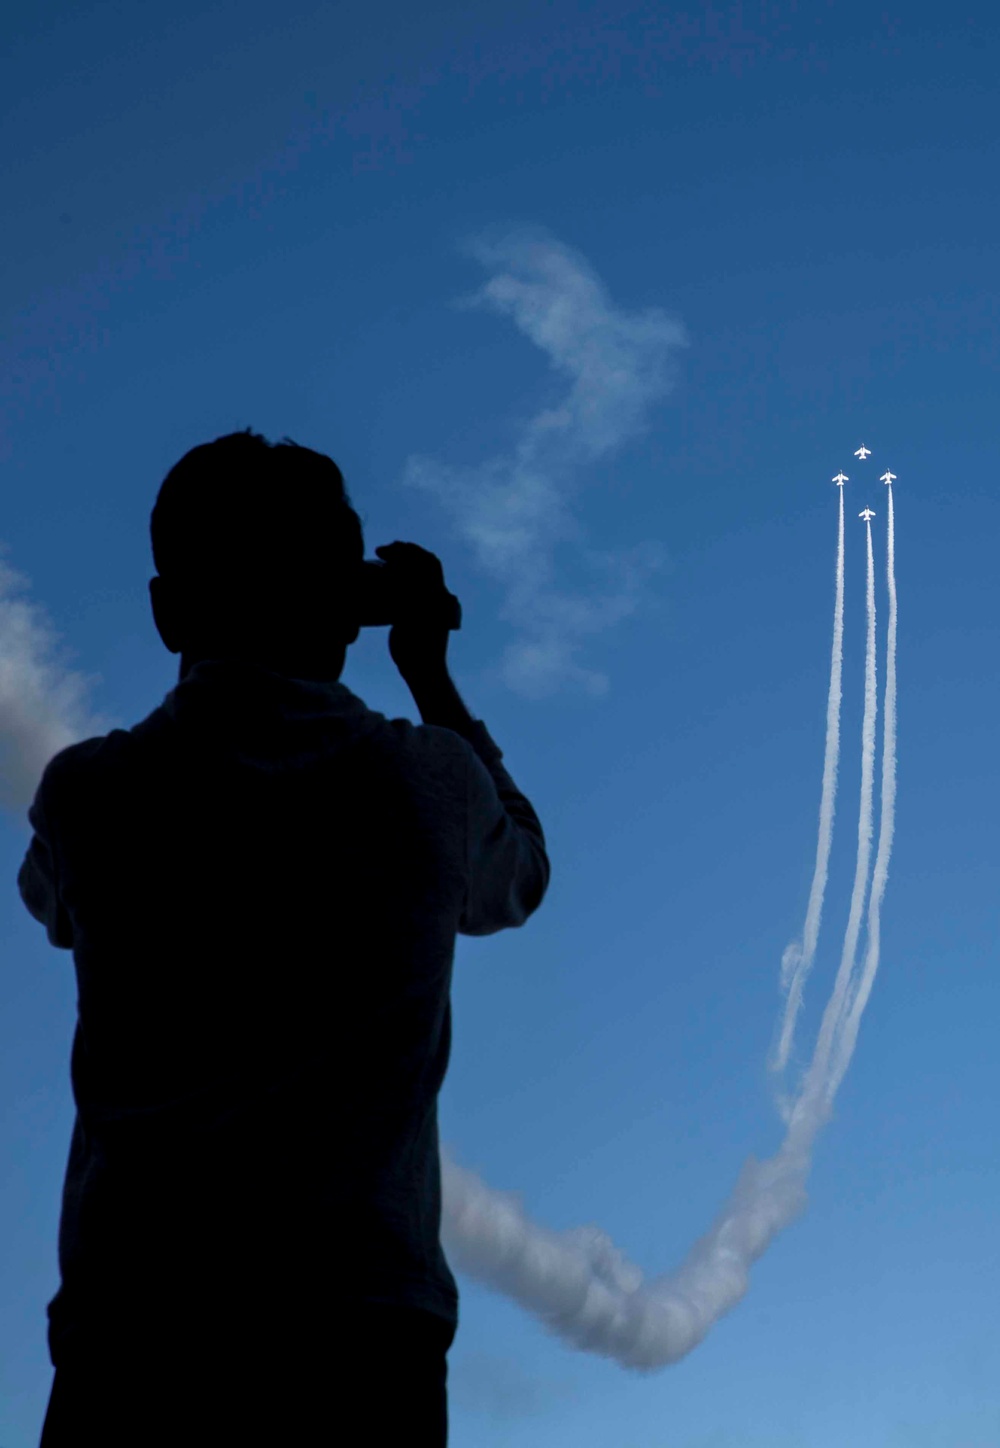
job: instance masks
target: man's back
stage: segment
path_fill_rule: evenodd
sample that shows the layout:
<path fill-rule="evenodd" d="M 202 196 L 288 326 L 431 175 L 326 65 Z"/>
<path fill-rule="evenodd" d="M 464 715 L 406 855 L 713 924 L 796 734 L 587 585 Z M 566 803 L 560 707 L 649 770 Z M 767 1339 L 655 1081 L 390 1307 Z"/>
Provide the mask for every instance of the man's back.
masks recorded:
<path fill-rule="evenodd" d="M 455 1324 L 458 1292 L 440 1247 L 440 1183 L 436 1106 L 450 1051 L 450 981 L 456 933 L 485 934 L 522 924 L 540 903 L 550 876 L 541 827 L 481 724 L 464 740 L 449 729 L 385 719 L 338 683 L 307 683 L 233 660 L 200 662 L 142 724 L 64 750 L 49 766 L 29 816 L 37 834 L 19 878 L 25 900 L 57 944 L 73 948 L 80 995 L 71 1074 L 78 1112 L 67 1171 L 60 1231 L 62 1287 L 50 1306 L 50 1346 L 55 1364 L 100 1343 L 159 1346 L 180 1333 L 210 1349 L 295 1331 L 316 1342 L 345 1303 L 368 1302 L 418 1308 Z"/>

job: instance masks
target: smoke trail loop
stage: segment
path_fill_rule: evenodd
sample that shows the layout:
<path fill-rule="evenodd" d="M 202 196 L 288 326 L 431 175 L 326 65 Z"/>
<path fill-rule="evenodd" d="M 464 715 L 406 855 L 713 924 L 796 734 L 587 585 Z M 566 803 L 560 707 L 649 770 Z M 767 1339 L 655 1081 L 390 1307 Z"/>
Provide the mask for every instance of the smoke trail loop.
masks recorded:
<path fill-rule="evenodd" d="M 881 821 L 868 918 L 868 948 L 860 983 L 854 968 L 870 860 L 876 713 L 874 565 L 870 526 L 867 530 L 865 702 L 862 730 L 862 778 L 855 879 L 838 976 L 826 1006 L 812 1058 L 786 1121 L 785 1136 L 777 1152 L 765 1161 L 749 1158 L 710 1231 L 694 1244 L 677 1270 L 645 1283 L 641 1271 L 622 1257 L 598 1228 L 557 1234 L 529 1221 L 511 1194 L 494 1193 L 474 1174 L 452 1163 L 442 1147 L 442 1242 L 453 1265 L 519 1301 L 571 1346 L 606 1356 L 637 1372 L 651 1372 L 686 1355 L 746 1293 L 751 1265 L 806 1206 L 806 1181 L 816 1136 L 832 1112 L 833 1099 L 849 1063 L 878 960 L 878 924 L 891 847 L 895 790 L 895 658 L 896 618 L 893 517 L 890 498 L 888 557 L 890 599 Z M 499 1238 L 509 1250 L 497 1251 Z"/>
<path fill-rule="evenodd" d="M 896 601 L 893 498 L 889 488 L 887 548 L 889 603 L 880 830 L 867 919 L 867 950 L 859 980 L 853 970 L 871 845 L 875 714 L 875 617 L 871 530 L 867 529 L 867 636 L 864 722 L 862 728 L 862 792 L 855 888 L 838 978 L 825 1010 L 815 1050 L 777 1152 L 765 1161 L 749 1158 L 710 1230 L 692 1247 L 678 1269 L 648 1281 L 599 1228 L 591 1224 L 558 1234 L 528 1219 L 518 1193 L 492 1190 L 477 1174 L 454 1163 L 441 1144 L 442 1244 L 453 1267 L 513 1298 L 570 1345 L 605 1356 L 634 1371 L 651 1372 L 686 1355 L 746 1293 L 750 1269 L 775 1236 L 804 1209 L 812 1148 L 848 1066 L 878 965 L 881 912 L 893 839 L 896 783 Z M 79 682 L 45 661 L 52 637 L 31 606 L 9 602 L 13 575 L 0 566 L 0 746 L 21 760 L 11 788 L 18 801 L 30 796 L 42 766 L 54 750 L 117 725 L 73 718 Z M 831 687 L 824 780 L 836 778 L 836 731 L 831 735 L 830 720 L 839 728 L 839 634 L 836 627 Z M 826 863 L 814 878 L 817 931 Z M 816 943 L 808 913 L 802 944 Z M 838 586 L 837 611 L 842 619 L 842 592 Z"/>

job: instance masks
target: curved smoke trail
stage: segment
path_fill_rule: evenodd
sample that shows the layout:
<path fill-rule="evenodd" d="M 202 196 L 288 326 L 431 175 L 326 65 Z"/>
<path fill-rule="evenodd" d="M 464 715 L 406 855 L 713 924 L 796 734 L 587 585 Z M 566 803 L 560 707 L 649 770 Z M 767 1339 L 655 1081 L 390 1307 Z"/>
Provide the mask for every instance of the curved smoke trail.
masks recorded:
<path fill-rule="evenodd" d="M 888 616 L 880 826 L 867 923 L 867 947 L 861 978 L 854 993 L 838 1041 L 837 1056 L 828 1088 L 832 1099 L 848 1067 L 854 1048 L 861 1016 L 867 1003 L 878 967 L 880 948 L 880 919 L 893 841 L 896 785 L 896 658 L 897 606 L 894 555 L 894 515 L 891 482 L 888 486 L 887 573 L 889 605 Z"/>
<path fill-rule="evenodd" d="M 783 1071 L 787 1063 L 805 986 L 814 960 L 821 920 L 832 840 L 838 767 L 842 686 L 844 595 L 844 492 L 840 485 L 834 621 L 818 834 L 815 864 L 801 939 L 792 941 L 784 951 L 781 964 L 781 987 L 786 995 L 785 1010 L 780 1023 L 777 1043 L 768 1061 L 768 1069 L 775 1073 Z"/>
<path fill-rule="evenodd" d="M 868 919 L 868 947 L 860 982 L 851 995 L 843 970 L 856 948 L 860 907 L 852 908 L 840 974 L 825 1011 L 817 1045 L 778 1151 L 763 1162 L 750 1157 L 710 1231 L 693 1246 L 677 1270 L 648 1281 L 596 1225 L 556 1233 L 528 1219 L 516 1193 L 495 1191 L 474 1172 L 455 1164 L 441 1145 L 442 1218 L 441 1241 L 453 1266 L 518 1301 L 552 1332 L 579 1349 L 610 1357 L 626 1368 L 651 1372 L 686 1355 L 746 1293 L 751 1265 L 806 1205 L 805 1187 L 813 1145 L 849 1063 L 878 962 L 880 914 L 892 842 L 895 794 L 895 665 L 896 609 L 892 499 L 890 488 L 888 557 L 890 597 L 881 827 Z M 81 681 L 41 662 L 52 640 L 26 607 L 5 607 L 4 588 L 10 581 L 0 568 L 0 743 L 20 751 L 21 767 L 12 784 L 18 799 L 35 786 L 38 761 L 69 742 L 118 726 L 94 717 L 81 726 L 77 714 Z M 861 821 L 859 825 L 859 876 L 864 881 L 870 847 L 875 674 L 873 566 L 870 529 L 868 533 L 868 629 Z M 30 736 L 36 754 L 23 746 Z"/>
<path fill-rule="evenodd" d="M 841 958 L 833 990 L 822 1020 L 813 1059 L 804 1077 L 791 1114 L 791 1121 L 804 1112 L 808 1115 L 815 1109 L 827 1114 L 822 1102 L 833 1103 L 829 1087 L 831 1055 L 835 1039 L 843 1026 L 852 984 L 856 982 L 856 956 L 871 856 L 875 735 L 877 705 L 876 686 L 874 564 L 870 521 L 866 519 L 866 615 L 867 625 L 864 704 L 862 728 L 862 766 L 856 868 Z"/>
<path fill-rule="evenodd" d="M 848 1066 L 877 962 L 879 912 L 887 872 L 894 806 L 895 690 L 895 592 L 890 579 L 890 649 L 894 663 L 887 668 L 887 720 L 879 850 L 869 916 L 869 944 L 861 986 L 849 995 L 870 855 L 876 706 L 874 567 L 870 526 L 867 531 L 867 626 L 864 715 L 862 733 L 862 787 L 856 879 L 840 970 L 823 1016 L 816 1047 L 788 1119 L 785 1136 L 776 1154 L 762 1162 L 750 1157 L 710 1231 L 694 1245 L 678 1269 L 645 1283 L 643 1275 L 596 1225 L 556 1233 L 529 1220 L 516 1193 L 494 1191 L 473 1172 L 454 1163 L 442 1146 L 442 1243 L 453 1266 L 519 1302 L 550 1331 L 578 1349 L 610 1357 L 626 1368 L 648 1373 L 679 1359 L 697 1345 L 716 1321 L 738 1303 L 747 1289 L 750 1268 L 776 1234 L 802 1212 L 814 1140 L 830 1113 L 836 1090 Z M 831 1041 L 838 1044 L 831 1065 Z"/>

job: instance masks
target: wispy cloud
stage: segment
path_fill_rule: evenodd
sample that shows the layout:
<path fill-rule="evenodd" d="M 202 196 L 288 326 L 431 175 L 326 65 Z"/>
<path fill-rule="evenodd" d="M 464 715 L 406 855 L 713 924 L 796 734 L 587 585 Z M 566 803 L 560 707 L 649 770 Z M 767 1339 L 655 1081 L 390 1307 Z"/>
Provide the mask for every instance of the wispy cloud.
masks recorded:
<path fill-rule="evenodd" d="M 40 605 L 18 596 L 30 588 L 30 580 L 0 558 L 0 807 L 20 812 L 28 807 L 46 764 L 59 751 L 78 740 L 108 732 L 118 721 L 88 714 L 83 697 L 102 676 L 84 675 L 70 670 L 64 647 L 57 653 L 58 635 Z M 0 553 L 7 551 L 7 545 L 0 542 Z"/>
<path fill-rule="evenodd" d="M 451 516 L 456 535 L 472 546 L 479 566 L 507 589 L 501 616 L 523 635 L 507 647 L 499 673 L 509 687 L 527 696 L 542 697 L 569 679 L 596 696 L 607 691 L 608 677 L 576 662 L 584 637 L 607 630 L 633 613 L 645 598 L 648 580 L 667 560 L 662 543 L 647 539 L 625 548 L 599 550 L 586 546 L 583 528 L 569 508 L 578 471 L 647 430 L 649 413 L 674 387 L 676 349 L 687 344 L 683 326 L 656 306 L 632 314 L 614 306 L 598 276 L 580 254 L 541 231 L 522 229 L 496 237 L 467 240 L 462 249 L 489 271 L 489 279 L 476 293 L 458 300 L 459 307 L 489 310 L 506 317 L 543 352 L 566 388 L 554 405 L 544 406 L 519 425 L 512 450 L 472 468 L 455 467 L 417 455 L 407 459 L 402 482 L 434 495 Z M 595 590 L 584 595 L 565 593 L 556 586 L 553 550 L 559 541 L 575 544 L 579 561 L 595 575 Z"/>

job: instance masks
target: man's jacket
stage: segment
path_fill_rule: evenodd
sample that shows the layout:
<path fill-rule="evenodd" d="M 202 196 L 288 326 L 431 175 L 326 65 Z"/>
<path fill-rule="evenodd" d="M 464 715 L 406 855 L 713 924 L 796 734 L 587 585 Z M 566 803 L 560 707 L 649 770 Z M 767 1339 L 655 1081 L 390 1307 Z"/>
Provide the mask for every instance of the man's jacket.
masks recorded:
<path fill-rule="evenodd" d="M 410 1305 L 457 1322 L 457 1287 L 442 1251 L 437 1101 L 450 1053 L 450 985 L 456 934 L 481 936 L 524 924 L 546 894 L 549 866 L 540 820 L 501 764 L 502 754 L 478 720 L 465 738 L 448 728 L 385 718 L 341 684 L 293 680 L 251 664 L 212 659 L 198 663 L 142 723 L 74 744 L 49 761 L 27 816 L 35 833 L 17 879 L 24 902 L 55 946 L 73 950 L 79 993 L 70 1071 L 77 1113 L 64 1184 L 59 1234 L 60 1289 L 47 1307 L 52 1363 L 80 1353 L 155 1346 L 167 1336 L 220 1344 L 286 1327 L 314 1337 L 355 1301 Z"/>

